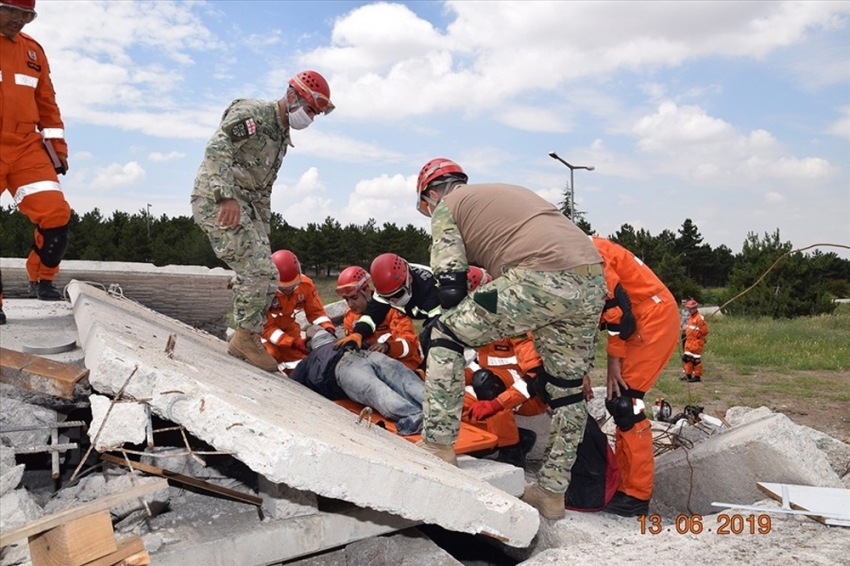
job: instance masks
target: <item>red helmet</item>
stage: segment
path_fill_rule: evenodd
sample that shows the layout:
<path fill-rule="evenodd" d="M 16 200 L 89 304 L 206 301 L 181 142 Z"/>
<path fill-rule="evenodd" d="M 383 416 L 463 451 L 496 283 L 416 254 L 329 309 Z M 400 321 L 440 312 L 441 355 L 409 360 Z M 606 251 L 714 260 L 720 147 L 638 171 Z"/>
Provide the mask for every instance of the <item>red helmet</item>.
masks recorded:
<path fill-rule="evenodd" d="M 369 286 L 371 279 L 370 275 L 364 268 L 357 266 L 349 266 L 341 272 L 338 278 L 336 292 L 340 297 L 349 296 Z"/>
<path fill-rule="evenodd" d="M 493 280 L 492 276 L 483 268 L 476 266 L 470 266 L 467 275 L 469 290 L 471 292 L 475 291 L 479 286 L 490 282 Z"/>
<path fill-rule="evenodd" d="M 6 6 L 16 8 L 31 13 L 35 13 L 35 0 L 0 0 L 0 6 Z"/>
<path fill-rule="evenodd" d="M 328 83 L 322 75 L 312 70 L 299 72 L 295 77 L 290 79 L 288 84 L 302 97 L 306 100 L 308 105 L 318 114 L 330 114 L 335 107 L 330 100 L 330 91 Z"/>
<path fill-rule="evenodd" d="M 288 250 L 280 250 L 273 253 L 271 258 L 278 270 L 279 274 L 279 286 L 288 287 L 294 286 L 300 283 L 301 273 L 301 267 L 298 259 L 295 254 Z"/>
<path fill-rule="evenodd" d="M 695 299 L 691 299 L 687 301 L 686 301 L 684 306 L 689 309 L 696 308 L 698 307 L 698 303 Z"/>
<path fill-rule="evenodd" d="M 372 280 L 374 281 L 375 289 L 378 294 L 387 297 L 393 295 L 407 283 L 408 275 L 408 265 L 406 261 L 398 255 L 391 253 L 386 253 L 380 255 L 373 260 L 370 270 Z"/>
<path fill-rule="evenodd" d="M 417 208 L 423 215 L 430 216 L 428 208 L 428 203 L 423 198 L 429 184 L 443 175 L 452 174 L 459 176 L 467 183 L 468 177 L 460 166 L 456 163 L 446 158 L 435 158 L 426 163 L 420 170 L 417 182 Z"/>

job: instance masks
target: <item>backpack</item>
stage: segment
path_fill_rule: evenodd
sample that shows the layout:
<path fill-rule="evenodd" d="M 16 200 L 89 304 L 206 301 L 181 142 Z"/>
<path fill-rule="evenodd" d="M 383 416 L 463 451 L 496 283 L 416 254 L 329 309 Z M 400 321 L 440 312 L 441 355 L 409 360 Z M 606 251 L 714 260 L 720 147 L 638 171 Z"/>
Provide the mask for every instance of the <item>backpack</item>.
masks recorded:
<path fill-rule="evenodd" d="M 596 420 L 588 414 L 584 435 L 577 449 L 576 459 L 571 469 L 571 480 L 565 495 L 565 509 L 588 512 L 602 510 L 610 501 L 620 485 L 620 474 L 616 461 L 614 452 Z"/>

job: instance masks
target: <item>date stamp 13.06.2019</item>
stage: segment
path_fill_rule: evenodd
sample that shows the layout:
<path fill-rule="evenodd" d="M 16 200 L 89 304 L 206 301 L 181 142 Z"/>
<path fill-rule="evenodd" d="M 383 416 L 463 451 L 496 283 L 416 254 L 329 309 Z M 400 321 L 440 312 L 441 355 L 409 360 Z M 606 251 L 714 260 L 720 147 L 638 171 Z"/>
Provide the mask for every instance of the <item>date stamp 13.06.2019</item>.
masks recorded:
<path fill-rule="evenodd" d="M 771 517 L 766 514 L 718 514 L 714 525 L 707 524 L 699 514 L 690 515 L 682 514 L 678 515 L 672 525 L 663 525 L 661 516 L 656 514 L 642 515 L 637 518 L 641 534 L 656 535 L 666 531 L 681 534 L 689 534 L 698 535 L 702 534 L 729 535 L 768 535 L 771 531 Z"/>

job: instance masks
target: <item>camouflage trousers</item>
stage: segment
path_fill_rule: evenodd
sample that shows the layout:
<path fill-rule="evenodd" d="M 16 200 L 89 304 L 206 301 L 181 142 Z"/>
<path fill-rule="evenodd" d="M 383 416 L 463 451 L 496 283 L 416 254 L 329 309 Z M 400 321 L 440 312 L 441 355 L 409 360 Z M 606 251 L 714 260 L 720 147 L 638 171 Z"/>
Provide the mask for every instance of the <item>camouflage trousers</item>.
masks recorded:
<path fill-rule="evenodd" d="M 582 274 L 569 270 L 554 272 L 538 272 L 513 268 L 464 299 L 458 306 L 443 313 L 432 334 L 432 345 L 428 355 L 423 438 L 441 444 L 454 444 L 459 431 L 464 391 L 464 360 L 462 354 L 433 343 L 437 339 L 459 340 L 468 348 L 479 347 L 501 338 L 532 333 L 533 341 L 548 374 L 566 379 L 580 379 L 592 369 L 595 355 L 598 323 L 607 291 L 600 264 Z M 586 406 L 583 402 L 554 409 L 542 467 L 538 473 L 538 484 L 551 491 L 565 492 L 568 485 L 568 475 L 576 456 L 576 448 L 582 437 L 587 416 Z M 548 382 L 546 389 L 553 400 L 581 392 L 581 387 L 563 388 Z M 440 329 L 442 324 L 454 337 Z"/>
<path fill-rule="evenodd" d="M 269 203 L 254 203 L 237 198 L 241 210 L 239 226 L 235 229 L 222 227 L 217 220 L 219 205 L 211 199 L 193 194 L 192 207 L 194 220 L 208 237 L 216 256 L 226 263 L 235 273 L 233 281 L 233 317 L 236 325 L 253 333 L 261 333 L 278 284 L 279 274 L 271 259 L 271 252 L 269 239 L 270 227 L 269 221 L 270 211 Z M 269 215 L 265 215 L 265 207 L 269 210 Z"/>

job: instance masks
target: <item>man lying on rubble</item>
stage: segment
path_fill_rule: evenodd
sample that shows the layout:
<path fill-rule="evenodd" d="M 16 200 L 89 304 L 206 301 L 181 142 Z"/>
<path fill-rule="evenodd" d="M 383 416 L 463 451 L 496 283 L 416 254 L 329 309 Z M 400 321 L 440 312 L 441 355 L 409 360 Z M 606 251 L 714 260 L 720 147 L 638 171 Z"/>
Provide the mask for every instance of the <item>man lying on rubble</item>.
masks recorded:
<path fill-rule="evenodd" d="M 535 444 L 536 435 L 533 431 L 518 427 L 514 414 L 532 416 L 545 413 L 549 406 L 538 396 L 531 393 L 523 376 L 542 365 L 542 359 L 534 348 L 530 334 L 520 337 L 504 338 L 475 349 L 476 358 L 465 368 L 466 385 L 463 404 L 462 421 L 492 433 L 499 438 L 497 461 L 524 468 L 526 456 Z M 480 267 L 470 266 L 467 274 L 469 293 L 473 292 L 481 285 L 492 281 L 490 274 Z"/>
<path fill-rule="evenodd" d="M 374 351 L 379 352 L 399 361 L 412 370 L 417 371 L 423 361 L 423 357 L 418 336 L 411 318 L 399 309 L 390 309 L 382 322 L 376 325 L 374 334 L 362 341 L 362 347 Z M 347 307 L 344 317 L 343 325 L 346 336 L 353 333 L 355 326 L 361 317 L 365 315 L 370 301 L 374 297 L 370 274 L 360 266 L 351 266 L 344 269 L 338 277 L 337 293 L 346 303 Z M 424 380 L 424 371 L 420 375 Z"/>
<path fill-rule="evenodd" d="M 306 332 L 308 347 L 313 351 L 299 363 L 291 373 L 290 378 L 331 400 L 350 399 L 374 409 L 385 418 L 395 423 L 397 432 L 401 436 L 412 435 L 420 432 L 423 420 L 422 404 L 425 390 L 424 382 L 417 374 L 400 362 L 376 351 L 360 350 L 350 347 L 334 348 L 334 335 L 313 324 Z"/>

